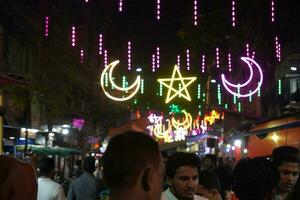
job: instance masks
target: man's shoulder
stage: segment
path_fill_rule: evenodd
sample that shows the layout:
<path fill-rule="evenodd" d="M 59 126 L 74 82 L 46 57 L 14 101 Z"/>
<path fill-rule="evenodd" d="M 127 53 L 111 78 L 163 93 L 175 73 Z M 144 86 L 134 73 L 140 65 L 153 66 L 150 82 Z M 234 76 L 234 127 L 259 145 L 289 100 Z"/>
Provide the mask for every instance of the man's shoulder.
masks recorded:
<path fill-rule="evenodd" d="M 209 200 L 207 198 L 197 195 L 195 195 L 194 198 L 194 200 Z"/>

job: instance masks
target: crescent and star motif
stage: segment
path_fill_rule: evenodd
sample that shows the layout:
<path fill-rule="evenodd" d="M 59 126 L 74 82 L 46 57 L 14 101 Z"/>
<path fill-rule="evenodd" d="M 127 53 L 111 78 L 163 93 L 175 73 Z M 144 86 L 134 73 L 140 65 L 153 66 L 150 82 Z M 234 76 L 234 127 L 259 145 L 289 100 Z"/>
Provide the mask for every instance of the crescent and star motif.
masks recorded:
<path fill-rule="evenodd" d="M 247 57 L 241 57 L 241 60 L 245 62 L 249 68 L 250 70 L 250 75 L 247 81 L 241 84 L 234 84 L 230 82 L 226 79 L 224 74 L 221 75 L 221 77 L 223 85 L 228 92 L 238 97 L 248 97 L 254 94 L 258 91 L 262 84 L 263 80 L 263 73 L 261 68 L 257 62 L 251 58 Z M 259 76 L 259 80 L 256 88 L 248 93 L 241 94 L 241 93 L 236 92 L 237 90 L 245 87 L 249 85 L 253 79 L 253 67 L 254 67 L 258 70 Z M 234 90 L 230 89 L 232 88 L 236 90 Z"/>
<path fill-rule="evenodd" d="M 141 79 L 139 75 L 137 77 L 133 84 L 128 87 L 122 88 L 124 87 L 121 87 L 116 84 L 115 83 L 113 79 L 113 71 L 116 66 L 119 62 L 119 60 L 117 60 L 110 63 L 110 64 L 106 66 L 101 75 L 100 82 L 102 88 L 105 95 L 109 98 L 116 101 L 126 101 L 130 99 L 134 96 L 135 96 L 138 91 L 139 91 L 141 82 Z M 115 89 L 124 93 L 121 97 L 117 97 L 110 94 L 106 89 L 104 84 L 105 74 L 108 73 L 110 83 Z M 128 92 L 128 94 L 125 93 Z M 126 94 L 127 96 L 124 95 Z"/>

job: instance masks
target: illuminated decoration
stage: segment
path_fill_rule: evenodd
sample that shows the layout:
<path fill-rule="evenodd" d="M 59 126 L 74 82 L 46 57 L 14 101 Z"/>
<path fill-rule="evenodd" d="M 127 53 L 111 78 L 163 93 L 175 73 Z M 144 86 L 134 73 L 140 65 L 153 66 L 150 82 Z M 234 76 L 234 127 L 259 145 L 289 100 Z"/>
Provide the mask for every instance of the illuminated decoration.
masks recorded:
<path fill-rule="evenodd" d="M 249 98 L 249 102 L 252 102 L 252 95 L 250 95 Z M 248 92 L 251 93 L 251 90 Z"/>
<path fill-rule="evenodd" d="M 210 115 L 205 115 L 204 120 L 204 122 L 208 123 L 207 122 L 211 125 L 215 122 L 216 119 L 220 119 L 220 113 L 216 112 L 218 111 L 212 110 L 214 111 L 211 111 Z"/>
<path fill-rule="evenodd" d="M 272 140 L 277 143 L 280 138 L 279 137 L 276 133 L 273 133 L 271 137 Z"/>
<path fill-rule="evenodd" d="M 216 65 L 218 69 L 220 67 L 219 63 L 220 65 L 219 60 L 219 48 L 216 48 Z"/>
<path fill-rule="evenodd" d="M 163 94 L 162 95 L 163 91 L 163 86 L 160 82 L 159 87 L 159 96 L 162 96 Z"/>
<path fill-rule="evenodd" d="M 156 64 L 155 56 L 156 55 L 152 54 L 152 72 L 155 72 Z"/>
<path fill-rule="evenodd" d="M 148 118 L 150 123 L 159 124 L 163 123 L 162 122 L 163 117 L 162 116 L 158 116 L 152 113 L 148 116 Z"/>
<path fill-rule="evenodd" d="M 108 64 L 108 54 L 107 50 L 104 50 L 104 66 L 106 67 Z"/>
<path fill-rule="evenodd" d="M 241 112 L 241 102 L 238 102 L 238 112 Z"/>
<path fill-rule="evenodd" d="M 232 71 L 231 60 L 231 55 L 232 54 L 228 53 L 228 71 L 231 72 Z"/>
<path fill-rule="evenodd" d="M 82 48 L 80 51 L 80 62 L 83 63 L 84 61 L 84 50 Z"/>
<path fill-rule="evenodd" d="M 204 73 L 205 73 L 205 56 L 203 53 L 202 58 L 202 66 L 201 64 L 202 68 L 201 66 L 201 72 Z"/>
<path fill-rule="evenodd" d="M 232 27 L 235 27 L 236 23 L 236 4 L 235 0 L 232 0 L 232 10 L 231 8 L 232 14 Z"/>
<path fill-rule="evenodd" d="M 189 93 L 187 89 L 187 87 L 193 83 L 197 78 L 195 77 L 185 77 L 183 78 L 177 66 L 178 65 L 175 65 L 173 71 L 172 76 L 171 78 L 159 79 L 158 78 L 158 82 L 168 88 L 167 99 L 166 97 L 165 103 L 168 103 L 177 96 L 180 96 L 184 98 L 189 101 L 191 101 L 191 98 Z M 173 83 L 176 81 L 178 81 L 182 84 L 182 88 L 178 90 L 173 87 Z M 188 82 L 185 82 L 186 81 Z M 168 83 L 170 84 L 167 84 Z"/>
<path fill-rule="evenodd" d="M 198 84 L 197 89 L 197 99 L 200 99 L 201 97 L 201 84 Z"/>
<path fill-rule="evenodd" d="M 186 51 L 186 58 L 187 70 L 190 70 L 190 53 L 188 48 Z"/>
<path fill-rule="evenodd" d="M 192 117 L 190 113 L 188 113 L 184 110 L 182 110 L 182 114 L 183 113 L 185 117 L 184 116 L 184 121 L 182 122 L 180 122 L 173 117 L 171 119 L 172 125 L 177 129 L 183 128 L 184 129 L 189 129 L 191 127 L 192 123 Z"/>
<path fill-rule="evenodd" d="M 220 84 L 217 84 L 217 93 L 218 105 L 221 105 L 222 103 L 221 95 L 221 91 Z"/>
<path fill-rule="evenodd" d="M 157 20 L 160 20 L 160 0 L 157 0 L 157 3 L 156 10 L 157 8 L 156 12 L 156 16 Z"/>
<path fill-rule="evenodd" d="M 108 78 L 108 74 L 106 72 L 105 77 L 105 87 L 108 87 L 108 81 L 109 83 Z M 114 89 L 113 85 L 112 88 L 113 89 Z"/>
<path fill-rule="evenodd" d="M 263 80 L 263 75 L 261 67 L 260 67 L 256 61 L 251 58 L 247 57 L 241 57 L 241 60 L 245 62 L 249 68 L 250 70 L 250 74 L 249 79 L 245 82 L 241 84 L 233 84 L 231 83 L 227 80 L 226 79 L 224 74 L 221 75 L 221 77 L 223 85 L 227 91 L 233 95 L 235 95 L 238 97 L 248 97 L 251 95 L 255 94 L 260 88 L 262 84 Z M 237 93 L 230 88 L 229 87 L 229 86 L 236 89 L 240 90 L 240 89 L 245 87 L 249 85 L 253 79 L 253 66 L 256 67 L 259 73 L 259 80 L 256 88 L 250 93 L 241 94 L 241 92 Z"/>
<path fill-rule="evenodd" d="M 87 4 L 89 0 L 85 0 L 85 1 Z"/>
<path fill-rule="evenodd" d="M 144 94 L 144 79 L 141 79 L 141 94 Z"/>
<path fill-rule="evenodd" d="M 123 8 L 123 0 L 119 0 L 119 12 L 122 12 Z"/>
<path fill-rule="evenodd" d="M 80 130 L 81 130 L 84 124 L 85 120 L 83 119 L 78 118 L 74 118 L 72 122 L 72 128 L 76 128 Z"/>
<path fill-rule="evenodd" d="M 249 57 L 249 44 L 247 42 L 246 47 L 246 56 Z"/>
<path fill-rule="evenodd" d="M 131 43 L 132 42 L 128 41 L 128 69 L 130 72 L 131 68 Z"/>
<path fill-rule="evenodd" d="M 233 97 L 233 103 L 236 104 L 237 102 L 237 96 L 235 94 Z"/>
<path fill-rule="evenodd" d="M 156 68 L 158 69 L 160 66 L 160 49 L 158 46 L 156 49 Z"/>
<path fill-rule="evenodd" d="M 225 104 L 224 107 L 226 109 L 228 109 L 228 104 Z"/>
<path fill-rule="evenodd" d="M 125 88 L 126 86 L 126 77 L 124 75 L 122 78 L 122 88 Z"/>
<path fill-rule="evenodd" d="M 280 78 L 278 81 L 278 95 L 281 95 L 282 93 L 282 81 Z"/>
<path fill-rule="evenodd" d="M 271 0 L 271 22 L 275 22 L 275 4 L 274 0 Z"/>
<path fill-rule="evenodd" d="M 76 45 L 76 31 L 75 26 L 72 26 L 72 30 L 71 39 L 72 40 L 71 43 L 72 47 L 75 47 Z"/>
<path fill-rule="evenodd" d="M 102 55 L 103 51 L 103 38 L 102 34 L 99 34 L 99 47 L 98 51 L 99 55 Z"/>
<path fill-rule="evenodd" d="M 48 37 L 49 33 L 49 16 L 46 16 L 45 19 L 45 37 Z"/>
<path fill-rule="evenodd" d="M 118 60 L 116 61 L 115 61 L 106 66 L 101 75 L 100 83 L 103 90 L 106 96 L 111 99 L 117 101 L 126 101 L 130 99 L 137 94 L 138 90 L 139 91 L 141 80 L 140 76 L 138 75 L 135 81 L 131 86 L 123 88 L 124 87 L 120 87 L 117 85 L 115 83 L 112 76 L 113 70 L 119 62 Z M 120 97 L 112 96 L 106 89 L 104 85 L 104 78 L 106 73 L 108 73 L 109 79 L 110 84 L 119 92 L 123 94 Z M 125 92 L 127 91 L 129 95 L 124 95 Z"/>
<path fill-rule="evenodd" d="M 198 0 L 194 0 L 194 14 L 193 12 L 194 16 L 194 25 L 197 26 L 198 22 L 197 23 L 197 18 L 198 12 L 197 14 L 198 10 L 197 12 L 197 6 Z"/>
<path fill-rule="evenodd" d="M 261 91 L 259 87 L 258 93 L 258 97 L 262 96 L 261 95 Z"/>
<path fill-rule="evenodd" d="M 180 55 L 177 55 L 177 65 L 180 70 Z"/>
<path fill-rule="evenodd" d="M 172 104 L 169 106 L 170 113 L 180 113 L 181 111 L 180 107 L 178 106 L 180 105 Z"/>
<path fill-rule="evenodd" d="M 252 54 L 252 59 L 256 58 L 255 57 L 255 51 L 253 51 Z"/>
<path fill-rule="evenodd" d="M 279 63 L 280 61 L 281 63 L 281 46 L 279 42 L 277 35 L 275 38 L 275 43 L 276 57 Z"/>

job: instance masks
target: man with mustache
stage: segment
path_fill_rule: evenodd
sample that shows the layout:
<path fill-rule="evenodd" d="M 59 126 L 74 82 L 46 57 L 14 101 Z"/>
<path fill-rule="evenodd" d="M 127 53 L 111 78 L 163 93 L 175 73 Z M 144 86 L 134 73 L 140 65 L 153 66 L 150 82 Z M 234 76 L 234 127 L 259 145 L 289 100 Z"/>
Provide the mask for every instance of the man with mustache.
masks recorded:
<path fill-rule="evenodd" d="M 180 152 L 176 152 L 168 157 L 166 164 L 166 172 L 169 184 L 169 188 L 164 192 L 163 191 L 162 200 L 205 200 L 206 198 L 195 195 L 199 182 L 198 178 L 200 167 L 200 160 L 197 154 Z"/>

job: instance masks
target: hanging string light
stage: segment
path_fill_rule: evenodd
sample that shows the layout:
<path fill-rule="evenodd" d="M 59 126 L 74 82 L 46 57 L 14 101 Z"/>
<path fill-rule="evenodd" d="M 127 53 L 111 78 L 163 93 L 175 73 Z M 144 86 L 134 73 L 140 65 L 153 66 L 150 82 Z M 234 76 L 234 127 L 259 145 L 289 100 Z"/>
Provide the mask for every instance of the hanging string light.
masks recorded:
<path fill-rule="evenodd" d="M 123 10 L 123 0 L 119 0 L 119 12 L 122 12 Z"/>
<path fill-rule="evenodd" d="M 76 45 L 76 31 L 75 26 L 72 26 L 72 32 L 71 36 L 72 42 L 72 47 L 75 47 Z"/>
<path fill-rule="evenodd" d="M 197 89 L 197 99 L 200 99 L 201 97 L 201 84 L 198 84 Z"/>
<path fill-rule="evenodd" d="M 104 66 L 106 67 L 108 64 L 108 52 L 105 48 L 104 53 Z"/>
<path fill-rule="evenodd" d="M 144 79 L 141 79 L 141 87 L 140 85 L 141 89 L 141 94 L 144 94 Z"/>
<path fill-rule="evenodd" d="M 187 70 L 190 70 L 190 52 L 188 48 L 186 51 L 186 58 Z"/>
<path fill-rule="evenodd" d="M 255 51 L 253 51 L 252 54 L 252 59 L 256 58 L 255 57 Z"/>
<path fill-rule="evenodd" d="M 45 37 L 48 37 L 49 31 L 49 16 L 46 16 L 45 19 Z"/>
<path fill-rule="evenodd" d="M 203 53 L 202 58 L 202 67 L 201 72 L 204 73 L 205 73 L 205 56 Z"/>
<path fill-rule="evenodd" d="M 179 70 L 180 68 L 180 55 L 177 55 L 177 66 Z"/>
<path fill-rule="evenodd" d="M 99 52 L 99 55 L 102 55 L 103 51 L 103 38 L 102 34 L 99 34 L 99 50 L 98 48 Z"/>
<path fill-rule="evenodd" d="M 217 93 L 218 105 L 221 105 L 222 103 L 221 90 L 220 84 L 217 84 Z"/>
<path fill-rule="evenodd" d="M 84 61 L 84 50 L 82 48 L 80 51 L 80 62 L 83 63 Z"/>
<path fill-rule="evenodd" d="M 277 36 L 275 36 L 275 45 L 276 57 L 279 62 L 281 61 L 281 46 L 279 42 L 279 40 Z"/>
<path fill-rule="evenodd" d="M 281 95 L 282 93 L 282 80 L 280 79 L 278 79 L 278 95 Z"/>
<path fill-rule="evenodd" d="M 219 48 L 216 48 L 216 65 L 218 69 L 219 67 Z"/>
<path fill-rule="evenodd" d="M 232 14 L 232 27 L 235 27 L 236 25 L 236 11 L 235 13 L 236 9 L 236 5 L 235 0 L 232 0 L 232 10 L 231 8 Z"/>
<path fill-rule="evenodd" d="M 131 68 L 131 43 L 132 42 L 128 41 L 128 69 L 130 72 Z"/>
<path fill-rule="evenodd" d="M 157 0 L 157 8 L 156 13 L 157 15 L 156 16 L 157 20 L 160 20 L 160 0 Z"/>
<path fill-rule="evenodd" d="M 249 57 L 249 53 L 250 55 L 249 50 L 250 52 L 249 48 L 249 44 L 247 42 L 246 47 L 246 53 L 247 57 Z"/>
<path fill-rule="evenodd" d="M 275 22 L 275 1 L 273 0 L 271 0 L 271 22 Z"/>
<path fill-rule="evenodd" d="M 249 98 L 249 102 L 252 102 L 252 95 L 250 95 Z M 249 90 L 249 94 L 250 93 L 253 91 Z"/>
<path fill-rule="evenodd" d="M 198 0 L 194 0 L 194 24 L 196 27 L 198 23 L 197 20 L 198 11 L 197 8 Z"/>
<path fill-rule="evenodd" d="M 228 71 L 231 72 L 232 71 L 231 60 L 231 55 L 232 54 L 228 53 Z"/>
<path fill-rule="evenodd" d="M 159 87 L 159 96 L 162 96 L 163 94 L 163 86 L 160 82 Z"/>
<path fill-rule="evenodd" d="M 155 72 L 156 65 L 156 61 L 155 56 L 156 55 L 152 54 L 152 72 Z"/>
<path fill-rule="evenodd" d="M 160 49 L 158 46 L 156 49 L 156 67 L 157 69 L 160 68 Z"/>

